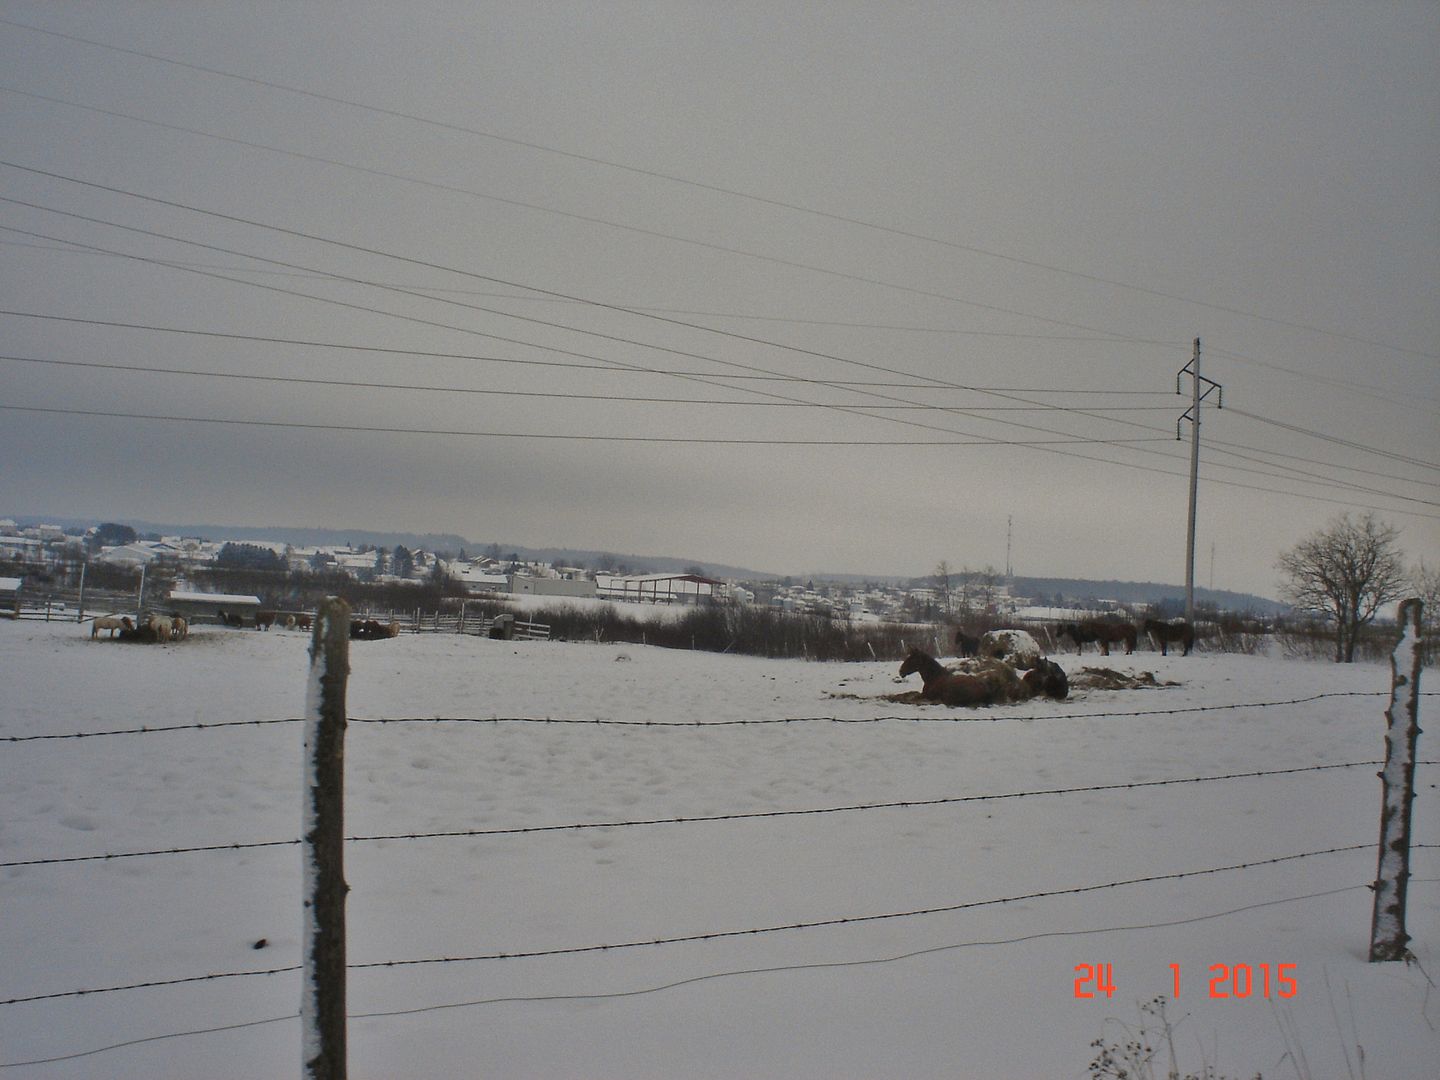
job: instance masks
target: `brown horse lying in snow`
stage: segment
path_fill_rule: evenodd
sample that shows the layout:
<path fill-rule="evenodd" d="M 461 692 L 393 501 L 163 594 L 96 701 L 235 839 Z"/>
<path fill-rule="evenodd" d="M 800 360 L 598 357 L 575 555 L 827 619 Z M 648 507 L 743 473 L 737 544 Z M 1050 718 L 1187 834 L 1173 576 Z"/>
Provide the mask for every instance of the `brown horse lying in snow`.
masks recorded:
<path fill-rule="evenodd" d="M 925 652 L 912 648 L 900 667 L 899 674 L 902 679 L 915 671 L 920 673 L 924 684 L 921 693 L 923 699 L 953 706 L 979 706 L 1024 701 L 1038 695 L 1062 700 L 1068 696 L 1068 680 L 1063 668 L 1049 660 L 1039 659 L 1033 668 L 1020 677 L 1010 664 L 997 659 L 981 661 L 976 673 L 950 671 Z"/>
<path fill-rule="evenodd" d="M 899 675 L 903 678 L 914 672 L 919 672 L 923 681 L 922 698 L 954 706 L 971 706 L 992 704 L 997 700 L 996 687 L 973 675 L 948 671 L 934 658 L 917 649 L 912 649 L 900 667 Z"/>

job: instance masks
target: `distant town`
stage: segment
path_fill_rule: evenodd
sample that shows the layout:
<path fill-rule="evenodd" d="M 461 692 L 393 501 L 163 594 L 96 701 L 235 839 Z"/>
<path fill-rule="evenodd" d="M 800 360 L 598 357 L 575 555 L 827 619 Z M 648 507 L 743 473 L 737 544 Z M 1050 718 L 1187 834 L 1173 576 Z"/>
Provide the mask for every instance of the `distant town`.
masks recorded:
<path fill-rule="evenodd" d="M 177 589 L 196 587 L 195 580 L 213 582 L 218 575 L 280 572 L 297 577 L 340 577 L 360 585 L 438 591 L 453 597 L 545 597 L 669 605 L 729 602 L 852 621 L 922 622 L 943 619 L 979 618 L 988 621 L 1049 621 L 1113 612 L 1177 613 L 1183 605 L 1172 588 L 1166 596 L 1159 586 L 1016 578 L 994 569 L 952 568 L 942 562 L 931 575 L 917 579 L 840 580 L 718 576 L 699 564 L 656 570 L 620 557 L 591 552 L 586 560 L 552 561 L 492 544 L 479 551 L 430 549 L 396 543 L 297 544 L 260 537 L 242 540 L 140 532 L 125 524 L 23 524 L 0 518 L 0 576 L 9 575 L 16 590 L 27 580 L 32 594 L 49 584 L 72 583 L 82 566 L 104 581 L 162 574 Z M 1262 598 L 1244 597 L 1239 607 L 1252 612 Z"/>

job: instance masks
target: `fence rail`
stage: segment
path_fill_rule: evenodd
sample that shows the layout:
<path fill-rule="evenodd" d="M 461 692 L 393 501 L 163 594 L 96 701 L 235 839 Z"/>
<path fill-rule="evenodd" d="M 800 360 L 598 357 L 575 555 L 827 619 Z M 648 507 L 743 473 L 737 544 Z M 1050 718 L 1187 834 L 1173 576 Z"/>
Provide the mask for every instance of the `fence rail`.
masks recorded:
<path fill-rule="evenodd" d="M 390 620 L 399 624 L 402 633 L 447 633 L 486 637 L 502 637 L 527 640 L 550 640 L 551 625 L 513 618 L 508 615 L 489 617 L 470 615 L 463 608 L 456 613 L 428 612 L 418 609 L 404 618 L 398 618 L 392 611 Z M 496 633 L 496 627 L 501 628 L 502 633 Z M 365 618 L 362 614 L 355 618 Z"/>

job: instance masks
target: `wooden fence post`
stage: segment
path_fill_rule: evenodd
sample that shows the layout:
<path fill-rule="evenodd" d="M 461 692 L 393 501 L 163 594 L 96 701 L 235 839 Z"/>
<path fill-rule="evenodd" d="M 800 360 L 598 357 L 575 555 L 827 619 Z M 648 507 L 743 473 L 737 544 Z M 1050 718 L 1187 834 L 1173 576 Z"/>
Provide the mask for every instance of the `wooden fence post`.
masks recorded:
<path fill-rule="evenodd" d="M 302 847 L 304 902 L 303 982 L 301 1010 L 303 1075 L 309 1080 L 343 1080 L 346 1076 L 346 964 L 345 905 L 348 888 L 344 878 L 343 772 L 350 609 L 343 600 L 331 596 L 319 605 L 313 629 L 305 727 L 305 780 Z"/>
<path fill-rule="evenodd" d="M 1385 765 L 1381 774 L 1383 794 L 1377 878 L 1373 886 L 1374 902 L 1369 958 L 1370 962 L 1402 960 L 1409 954 L 1405 920 L 1415 763 L 1417 753 L 1419 684 L 1422 662 L 1421 616 L 1423 603 L 1418 599 L 1406 599 L 1398 608 L 1402 634 L 1391 657 L 1392 683 L 1391 700 L 1385 714 L 1387 723 Z"/>

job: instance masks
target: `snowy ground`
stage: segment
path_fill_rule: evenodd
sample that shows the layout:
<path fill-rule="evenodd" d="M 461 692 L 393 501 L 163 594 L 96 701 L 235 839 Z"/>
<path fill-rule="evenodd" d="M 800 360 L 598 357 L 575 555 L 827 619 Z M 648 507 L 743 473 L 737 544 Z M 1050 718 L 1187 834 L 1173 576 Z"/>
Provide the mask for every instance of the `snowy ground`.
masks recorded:
<path fill-rule="evenodd" d="M 967 905 L 1364 844 L 1363 849 L 1213 873 L 896 918 L 595 952 L 352 970 L 349 987 L 350 1076 L 361 1078 L 1085 1078 L 1094 1040 L 1127 1041 L 1143 1002 L 1181 990 L 1169 1007 L 1181 1070 L 1238 1076 L 1435 1080 L 1440 1065 L 1440 940 L 1440 859 L 1432 848 L 1415 851 L 1408 920 L 1420 966 L 1366 964 L 1380 797 L 1374 765 L 1279 776 L 826 814 L 473 837 L 358 841 L 347 845 L 351 965 L 612 945 Z M 867 700 L 896 691 L 894 663 L 815 664 L 620 646 L 413 636 L 352 645 L 349 714 L 363 718 L 510 717 L 699 722 L 686 728 L 516 723 L 351 725 L 347 737 L 347 833 L 365 836 L 799 810 L 1072 788 L 1376 760 L 1382 755 L 1383 696 L 1329 696 L 1300 705 L 1164 712 L 1388 690 L 1388 670 L 1233 656 L 1115 657 L 1106 663 L 1182 685 L 967 712 Z M 0 868 L 0 1000 L 299 964 L 300 850 L 292 846 Z M 302 726 L 288 724 L 0 744 L 0 862 L 298 838 Z M 173 647 L 91 642 L 74 624 L 0 623 L 0 737 L 300 716 L 308 664 L 306 635 L 203 628 Z M 0 1075 L 19 1078 L 270 1078 L 300 1075 L 298 971 L 0 1005 Z M 1419 771 L 1415 842 L 1440 843 L 1436 766 Z M 1246 964 L 1255 979 L 1249 998 L 1211 999 L 1210 968 Z M 1076 965 L 1109 965 L 1115 996 L 1076 997 Z M 722 724 L 740 720 L 879 717 L 879 723 Z M 1295 964 L 1296 996 L 1280 999 L 1279 964 Z M 1422 735 L 1421 759 L 1440 757 Z"/>

